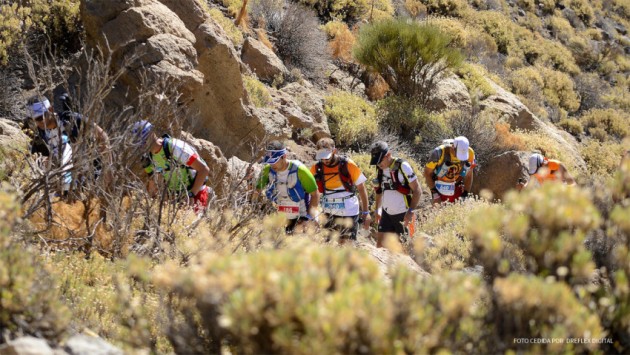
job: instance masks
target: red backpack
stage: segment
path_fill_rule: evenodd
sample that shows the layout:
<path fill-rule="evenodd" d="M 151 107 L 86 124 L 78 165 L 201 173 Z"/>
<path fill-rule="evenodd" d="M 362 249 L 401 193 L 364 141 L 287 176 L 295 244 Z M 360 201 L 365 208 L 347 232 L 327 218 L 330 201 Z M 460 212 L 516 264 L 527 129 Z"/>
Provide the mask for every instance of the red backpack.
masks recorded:
<path fill-rule="evenodd" d="M 345 190 L 352 193 L 356 193 L 356 187 L 353 182 L 350 174 L 348 168 L 348 159 L 340 155 L 338 164 L 339 174 L 340 179 Z M 327 191 L 335 191 L 333 190 L 329 190 L 325 188 L 325 180 L 324 167 L 321 161 L 317 163 L 315 177 L 317 184 L 319 192 L 325 195 Z"/>

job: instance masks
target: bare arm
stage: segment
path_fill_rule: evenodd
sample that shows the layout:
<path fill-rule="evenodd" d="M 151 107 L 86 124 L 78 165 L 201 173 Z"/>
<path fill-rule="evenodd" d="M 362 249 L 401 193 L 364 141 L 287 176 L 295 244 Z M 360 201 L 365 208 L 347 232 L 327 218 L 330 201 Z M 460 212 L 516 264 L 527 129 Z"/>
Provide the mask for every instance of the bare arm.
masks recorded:
<path fill-rule="evenodd" d="M 308 208 L 309 214 L 311 217 L 316 218 L 319 213 L 318 206 L 319 208 L 320 195 L 318 190 L 313 191 L 315 192 L 310 193 L 311 198 L 309 204 Z"/>
<path fill-rule="evenodd" d="M 470 192 L 472 187 L 474 173 L 472 169 L 468 171 L 464 179 L 464 190 L 468 192 Z"/>
<path fill-rule="evenodd" d="M 418 207 L 422 193 L 422 190 L 418 180 L 417 179 L 409 183 L 412 193 L 412 197 L 409 208 L 410 208 L 414 209 Z"/>

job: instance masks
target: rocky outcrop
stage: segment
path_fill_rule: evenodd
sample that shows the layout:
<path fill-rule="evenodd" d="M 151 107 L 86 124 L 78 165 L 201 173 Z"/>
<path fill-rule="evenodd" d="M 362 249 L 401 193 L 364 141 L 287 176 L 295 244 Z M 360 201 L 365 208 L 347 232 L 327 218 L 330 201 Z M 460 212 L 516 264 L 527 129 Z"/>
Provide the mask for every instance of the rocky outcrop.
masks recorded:
<path fill-rule="evenodd" d="M 6 344 L 0 345 L 0 355 L 54 355 L 55 353 L 45 340 L 38 338 L 27 336 L 8 341 Z"/>
<path fill-rule="evenodd" d="M 247 160 L 251 158 L 249 143 L 271 136 L 279 136 L 277 131 L 265 131 L 269 127 L 277 127 L 265 121 L 266 115 L 258 115 L 247 107 L 249 102 L 241 77 L 242 63 L 236 50 L 224 31 L 205 11 L 200 0 L 182 1 L 170 0 L 92 0 L 82 2 L 81 13 L 89 46 L 98 47 L 105 53 L 111 54 L 113 71 L 126 67 L 108 101 L 109 107 L 122 107 L 135 104 L 134 99 L 151 88 L 159 87 L 176 88 L 180 95 L 177 104 L 184 104 L 195 117 L 191 130 L 195 136 L 214 143 L 229 157 L 236 155 Z"/>
<path fill-rule="evenodd" d="M 18 123 L 4 118 L 0 118 L 0 146 L 5 148 L 18 146 L 23 147 L 28 143 L 28 138 L 20 128 Z"/>
<path fill-rule="evenodd" d="M 272 50 L 259 41 L 250 37 L 245 40 L 241 53 L 241 60 L 250 67 L 250 68 L 258 77 L 261 81 L 271 82 L 281 77 L 284 78 L 288 77 L 289 72 L 283 63 Z"/>
<path fill-rule="evenodd" d="M 68 339 L 65 343 L 64 349 L 71 355 L 122 355 L 123 351 L 107 342 L 101 338 L 82 334 L 77 334 Z"/>
<path fill-rule="evenodd" d="M 437 111 L 448 110 L 459 110 L 465 113 L 468 113 L 472 111 L 472 101 L 467 87 L 455 76 L 451 76 L 441 80 L 436 87 L 432 97 L 428 104 L 430 108 Z"/>
<path fill-rule="evenodd" d="M 299 136 L 309 139 L 316 143 L 320 138 L 330 137 L 330 133 L 326 116 L 324 112 L 324 98 L 310 83 L 306 82 L 301 83 L 295 82 L 287 85 L 279 91 L 272 92 L 273 103 L 280 113 L 287 118 L 288 122 L 291 126 L 292 132 Z"/>
<path fill-rule="evenodd" d="M 494 199 L 502 199 L 506 192 L 515 188 L 519 178 L 523 178 L 526 182 L 529 178 L 527 173 L 528 161 L 531 152 L 509 151 L 494 157 L 487 162 L 474 177 L 472 190 L 475 194 L 479 194 L 484 189 L 492 192 Z"/>
<path fill-rule="evenodd" d="M 515 95 L 509 92 L 490 80 L 487 81 L 492 87 L 495 92 L 495 94 L 488 97 L 480 103 L 481 110 L 493 110 L 499 112 L 502 119 L 509 123 L 512 129 L 535 130 L 544 128 L 543 122 L 536 117 Z"/>
<path fill-rule="evenodd" d="M 391 279 L 390 273 L 393 268 L 401 267 L 406 268 L 419 275 L 424 277 L 428 277 L 431 275 L 424 270 L 408 255 L 401 253 L 395 253 L 385 248 L 378 248 L 371 242 L 367 239 L 360 237 L 356 245 L 357 249 L 363 250 L 369 254 L 376 262 L 384 278 L 387 280 Z"/>
<path fill-rule="evenodd" d="M 326 68 L 328 79 L 329 84 L 341 90 L 351 92 L 357 95 L 364 96 L 365 94 L 365 84 L 358 78 L 352 75 L 346 71 L 342 69 L 331 63 L 329 63 Z"/>
<path fill-rule="evenodd" d="M 574 137 L 550 124 L 546 123 L 537 117 L 513 94 L 507 91 L 488 79 L 496 93 L 488 97 L 480 103 L 480 108 L 484 111 L 495 111 L 492 115 L 498 119 L 508 123 L 511 129 L 519 129 L 529 131 L 534 131 L 540 134 L 545 135 L 558 142 L 565 148 L 568 155 L 573 161 L 575 165 L 580 172 L 586 171 L 586 165 L 579 151 L 578 144 Z"/>

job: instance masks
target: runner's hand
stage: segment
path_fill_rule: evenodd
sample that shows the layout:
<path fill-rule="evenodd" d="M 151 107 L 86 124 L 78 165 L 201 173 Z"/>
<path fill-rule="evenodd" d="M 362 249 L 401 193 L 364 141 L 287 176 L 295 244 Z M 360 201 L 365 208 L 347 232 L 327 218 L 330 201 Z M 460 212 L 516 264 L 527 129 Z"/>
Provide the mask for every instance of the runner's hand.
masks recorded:
<path fill-rule="evenodd" d="M 369 230 L 372 220 L 370 214 L 368 214 L 364 216 L 363 221 L 363 229 L 368 230 Z"/>
<path fill-rule="evenodd" d="M 377 226 L 380 223 L 381 215 L 376 212 L 374 214 L 374 222 Z"/>

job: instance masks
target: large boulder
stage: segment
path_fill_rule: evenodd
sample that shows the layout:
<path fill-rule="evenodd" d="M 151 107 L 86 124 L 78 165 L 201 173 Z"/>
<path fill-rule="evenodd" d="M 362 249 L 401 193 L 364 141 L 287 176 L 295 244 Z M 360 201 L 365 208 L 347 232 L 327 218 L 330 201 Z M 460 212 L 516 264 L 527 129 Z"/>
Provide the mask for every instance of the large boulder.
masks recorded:
<path fill-rule="evenodd" d="M 467 87 L 455 76 L 450 76 L 439 81 L 428 104 L 430 108 L 437 111 L 448 110 L 459 110 L 465 113 L 468 113 L 472 111 L 472 101 Z"/>
<path fill-rule="evenodd" d="M 256 39 L 249 37 L 244 42 L 241 52 L 241 58 L 244 63 L 248 65 L 253 72 L 263 81 L 271 82 L 280 77 L 286 78 L 290 72 L 272 50 Z"/>
<path fill-rule="evenodd" d="M 494 199 L 502 199 L 506 192 L 515 188 L 520 177 L 526 181 L 529 177 L 527 171 L 530 152 L 509 151 L 492 158 L 476 173 L 474 177 L 472 190 L 475 194 L 479 194 L 483 190 L 491 191 Z"/>

